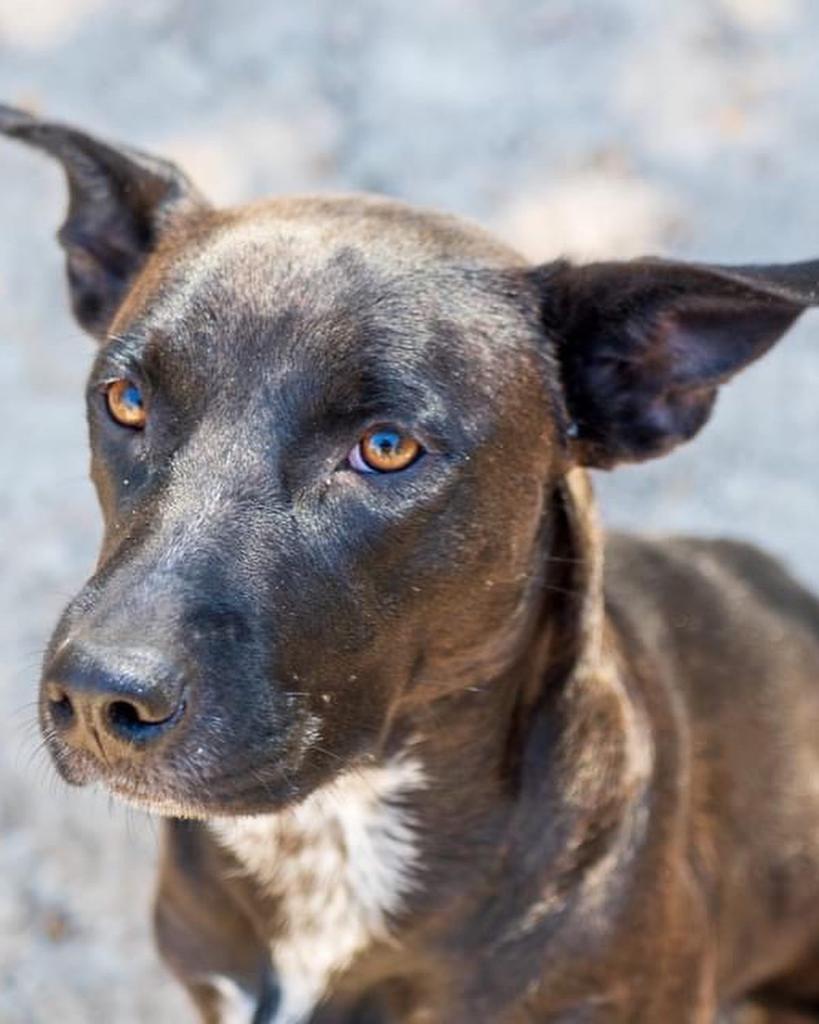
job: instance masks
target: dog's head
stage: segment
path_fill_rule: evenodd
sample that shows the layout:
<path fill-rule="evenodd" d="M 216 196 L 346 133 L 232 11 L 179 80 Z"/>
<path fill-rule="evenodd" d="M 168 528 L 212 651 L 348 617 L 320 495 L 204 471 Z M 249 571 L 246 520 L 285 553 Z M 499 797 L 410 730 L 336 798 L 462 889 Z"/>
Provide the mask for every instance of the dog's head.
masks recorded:
<path fill-rule="evenodd" d="M 271 809 L 298 798 L 351 765 L 384 752 L 398 706 L 499 677 L 519 654 L 535 618 L 555 528 L 552 496 L 571 467 L 656 457 L 695 434 L 708 418 L 719 385 L 769 348 L 816 296 L 817 264 L 729 269 L 651 260 L 572 267 L 564 261 L 534 268 L 471 225 L 386 200 L 361 197 L 288 199 L 219 212 L 210 207 L 177 168 L 65 127 L 0 107 L 0 130 L 51 153 L 66 169 L 71 203 L 61 234 L 75 316 L 100 344 L 87 392 L 93 474 L 106 524 L 98 570 L 65 612 L 47 652 L 41 698 L 41 721 L 57 764 L 69 781 L 103 780 L 116 792 L 173 813 L 244 813 Z"/>

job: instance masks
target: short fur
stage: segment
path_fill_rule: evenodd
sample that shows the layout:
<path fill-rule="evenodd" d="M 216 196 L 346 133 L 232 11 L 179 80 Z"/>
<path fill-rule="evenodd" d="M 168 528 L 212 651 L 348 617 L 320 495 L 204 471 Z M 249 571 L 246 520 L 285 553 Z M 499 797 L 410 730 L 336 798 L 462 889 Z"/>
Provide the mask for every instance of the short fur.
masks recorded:
<path fill-rule="evenodd" d="M 65 166 L 71 201 L 62 233 L 74 312 L 101 345 L 87 389 L 94 477 L 106 522 L 99 567 L 58 624 L 44 663 L 41 722 L 59 770 L 71 783 L 103 782 L 113 793 L 168 817 L 155 917 L 161 951 L 209 1024 L 490 1024 L 690 1024 L 819 1020 L 819 605 L 774 562 L 753 548 L 730 542 L 600 537 L 584 468 L 655 457 L 694 435 L 708 419 L 719 385 L 767 350 L 817 297 L 819 263 L 726 268 L 661 261 L 532 267 L 481 231 L 454 219 L 374 197 L 301 197 L 217 212 L 172 165 L 1 106 L 0 131 L 49 152 Z M 357 473 L 346 457 L 368 427 L 386 422 L 416 436 L 425 454 L 406 471 L 373 476 Z M 138 383 L 149 415 L 141 432 L 117 426 L 106 411 L 105 387 L 119 377 Z"/>

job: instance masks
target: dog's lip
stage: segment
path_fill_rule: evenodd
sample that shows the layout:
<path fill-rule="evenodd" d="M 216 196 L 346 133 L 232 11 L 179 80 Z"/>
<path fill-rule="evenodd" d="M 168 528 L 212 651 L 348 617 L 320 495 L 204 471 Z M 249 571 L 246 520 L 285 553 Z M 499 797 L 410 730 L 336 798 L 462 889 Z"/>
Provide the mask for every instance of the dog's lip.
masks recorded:
<path fill-rule="evenodd" d="M 228 801 L 221 800 L 215 794 L 205 803 L 185 793 L 168 791 L 160 785 L 153 786 L 148 783 L 106 770 L 101 763 L 89 757 L 78 756 L 74 753 L 69 761 L 61 757 L 54 758 L 58 773 L 66 784 L 78 787 L 95 786 L 124 804 L 142 811 L 166 817 L 198 819 L 210 819 L 217 815 L 226 816 L 242 812 L 232 810 Z M 203 789 L 210 794 L 207 784 Z"/>
<path fill-rule="evenodd" d="M 58 755 L 54 757 L 63 780 L 74 785 L 98 785 L 116 800 L 138 810 L 163 817 L 209 821 L 276 813 L 298 804 L 327 779 L 323 778 L 298 779 L 283 770 L 277 771 L 274 778 L 261 779 L 246 765 L 237 770 L 199 779 L 188 789 L 160 776 L 142 777 L 126 767 L 107 767 L 88 757 L 84 758 L 75 756 L 67 761 Z M 243 779 L 247 784 L 235 787 L 231 784 Z"/>
<path fill-rule="evenodd" d="M 105 774 L 104 767 L 99 760 L 86 752 L 70 750 L 57 742 L 50 740 L 46 744 L 57 772 L 61 779 L 68 785 L 80 787 L 103 781 Z"/>
<path fill-rule="evenodd" d="M 215 772 L 202 771 L 203 765 L 196 765 L 199 749 L 186 753 L 179 751 L 168 760 L 164 758 L 131 764 L 126 761 L 104 762 L 88 753 L 66 747 L 56 736 L 47 744 L 58 772 L 66 783 L 77 786 L 97 785 L 115 799 L 140 810 L 164 816 L 203 819 L 254 815 L 275 812 L 299 802 L 316 785 L 315 766 L 305 774 L 301 734 L 291 736 L 291 743 L 278 750 L 279 760 L 261 767 L 257 758 L 248 756 L 224 766 L 226 770 Z"/>
<path fill-rule="evenodd" d="M 292 775 L 282 767 L 263 779 L 248 766 L 243 766 L 236 771 L 198 778 L 189 790 L 161 777 L 141 778 L 128 772 L 105 772 L 99 780 L 114 798 L 138 809 L 163 816 L 204 820 L 223 819 L 275 813 L 298 804 L 334 775 Z M 347 767 L 353 767 L 360 762 L 353 759 Z M 240 780 L 245 780 L 245 785 L 233 785 Z"/>
<path fill-rule="evenodd" d="M 214 813 L 212 809 L 195 801 L 176 796 L 165 795 L 159 790 L 154 793 L 140 791 L 140 788 L 119 784 L 113 781 L 105 781 L 105 789 L 123 804 L 145 812 L 165 817 L 203 820 L 211 818 Z"/>
<path fill-rule="evenodd" d="M 130 770 L 104 770 L 93 780 L 101 784 L 114 797 L 141 809 L 172 816 L 208 818 L 218 815 L 228 816 L 270 812 L 298 801 L 303 795 L 304 786 L 300 786 L 285 770 L 279 770 L 262 780 L 250 765 L 241 765 L 234 771 L 198 777 L 188 784 L 173 777 L 173 768 L 169 769 L 171 774 L 164 778 L 162 771 L 142 776 Z"/>
<path fill-rule="evenodd" d="M 128 780 L 114 778 L 103 782 L 107 791 L 118 800 L 136 809 L 166 817 L 206 820 L 236 817 L 275 812 L 298 802 L 303 798 L 303 794 L 294 789 L 284 792 L 275 801 L 269 794 L 262 792 L 253 791 L 252 796 L 249 792 L 222 794 L 208 791 L 208 798 L 203 801 L 183 792 L 165 790 L 160 786 L 153 787 Z"/>

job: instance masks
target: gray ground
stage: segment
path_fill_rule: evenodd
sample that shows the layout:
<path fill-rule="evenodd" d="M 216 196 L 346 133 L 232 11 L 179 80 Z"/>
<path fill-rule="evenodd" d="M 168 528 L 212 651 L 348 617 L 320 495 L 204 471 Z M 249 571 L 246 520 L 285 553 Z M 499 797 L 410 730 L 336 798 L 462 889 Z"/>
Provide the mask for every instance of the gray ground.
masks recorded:
<path fill-rule="evenodd" d="M 0 95 L 171 155 L 183 162 L 213 197 L 227 202 L 279 190 L 360 188 L 383 191 L 477 217 L 535 257 L 631 255 L 646 249 L 727 262 L 819 257 L 819 5 L 809 0 L 418 0 L 407 3 L 324 0 L 198 0 L 0 0 Z M 0 1024 L 187 1021 L 188 1007 L 154 961 L 146 916 L 156 842 L 152 824 L 109 808 L 106 799 L 62 789 L 36 748 L 33 708 L 39 652 L 57 611 L 92 565 L 98 526 L 86 468 L 81 388 L 91 349 L 66 314 L 60 259 L 52 239 L 64 202 L 61 176 L 45 161 L 12 145 L 0 145 L 0 1004 Z M 650 467 L 625 470 L 599 481 L 608 523 L 655 530 L 680 529 L 745 536 L 773 547 L 808 582 L 818 586 L 819 313 L 813 315 L 770 357 L 725 392 L 710 430 L 686 450 Z"/>

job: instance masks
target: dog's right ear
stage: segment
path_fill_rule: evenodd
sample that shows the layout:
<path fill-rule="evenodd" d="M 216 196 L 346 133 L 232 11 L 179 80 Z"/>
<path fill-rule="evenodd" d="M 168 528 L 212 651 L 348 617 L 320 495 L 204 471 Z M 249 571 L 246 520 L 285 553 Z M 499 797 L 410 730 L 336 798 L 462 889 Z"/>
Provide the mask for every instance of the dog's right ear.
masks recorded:
<path fill-rule="evenodd" d="M 182 172 L 172 164 L 126 147 L 105 143 L 71 127 L 59 123 L 41 120 L 21 111 L 0 104 L 0 132 L 43 150 L 61 162 L 69 187 L 69 210 L 58 237 L 66 253 L 67 269 L 73 311 L 81 326 L 98 339 L 103 339 L 129 287 L 165 229 L 179 214 L 207 205 Z"/>

